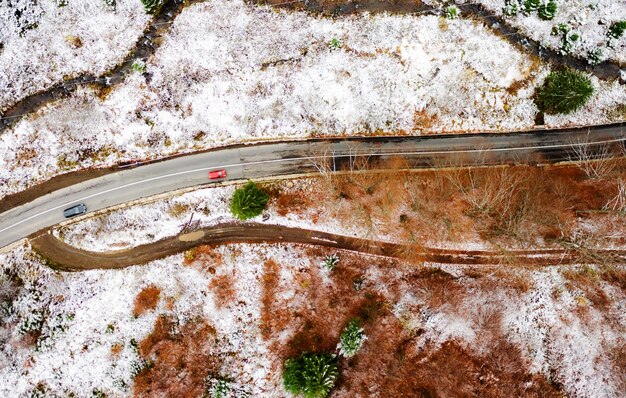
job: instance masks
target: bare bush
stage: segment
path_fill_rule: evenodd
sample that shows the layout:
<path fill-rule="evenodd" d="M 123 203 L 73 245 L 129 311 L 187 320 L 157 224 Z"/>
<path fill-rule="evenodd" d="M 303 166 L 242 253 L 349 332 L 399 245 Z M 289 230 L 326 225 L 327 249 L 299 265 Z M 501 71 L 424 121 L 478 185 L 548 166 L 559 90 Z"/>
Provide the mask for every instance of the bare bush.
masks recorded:
<path fill-rule="evenodd" d="M 610 176 L 616 170 L 618 163 L 615 158 L 622 155 L 622 149 L 619 144 L 608 142 L 597 143 L 593 142 L 587 134 L 584 138 L 580 138 L 571 144 L 569 160 L 575 163 L 585 174 L 589 178 L 602 179 Z"/>

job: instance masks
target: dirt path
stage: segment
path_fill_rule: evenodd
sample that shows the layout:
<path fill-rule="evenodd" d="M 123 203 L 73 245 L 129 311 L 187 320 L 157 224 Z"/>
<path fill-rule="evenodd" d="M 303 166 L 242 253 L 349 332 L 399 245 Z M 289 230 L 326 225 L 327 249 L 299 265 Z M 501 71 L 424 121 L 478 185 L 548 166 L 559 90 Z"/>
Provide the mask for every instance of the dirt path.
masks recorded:
<path fill-rule="evenodd" d="M 626 250 L 601 250 L 585 253 L 562 249 L 511 251 L 507 252 L 489 251 L 468 251 L 428 248 L 421 248 L 394 243 L 369 240 L 311 230 L 272 225 L 249 223 L 225 223 L 128 249 L 112 252 L 92 252 L 76 248 L 61 241 L 45 230 L 28 238 L 34 250 L 46 259 L 52 268 L 65 271 L 78 271 L 94 269 L 115 269 L 142 264 L 188 250 L 200 245 L 216 245 L 232 243 L 291 243 L 321 246 L 420 262 L 432 262 L 448 264 L 486 265 L 507 265 L 516 264 L 541 266 L 548 265 L 597 262 L 598 258 L 604 261 L 626 261 Z"/>
<path fill-rule="evenodd" d="M 620 68 L 626 66 L 613 62 L 606 61 L 594 66 L 588 64 L 586 60 L 569 55 L 562 55 L 555 51 L 543 46 L 538 42 L 527 37 L 516 28 L 510 25 L 506 19 L 496 16 L 480 4 L 468 3 L 464 4 L 456 4 L 462 17 L 470 17 L 486 25 L 496 34 L 509 42 L 521 51 L 529 53 L 554 65 L 566 65 L 572 68 L 593 74 L 602 79 L 620 79 Z M 441 15 L 441 10 L 416 0 L 278 0 L 254 0 L 258 4 L 271 5 L 278 8 L 307 11 L 313 13 L 333 17 L 364 12 L 377 13 L 386 12 L 394 14 Z"/>

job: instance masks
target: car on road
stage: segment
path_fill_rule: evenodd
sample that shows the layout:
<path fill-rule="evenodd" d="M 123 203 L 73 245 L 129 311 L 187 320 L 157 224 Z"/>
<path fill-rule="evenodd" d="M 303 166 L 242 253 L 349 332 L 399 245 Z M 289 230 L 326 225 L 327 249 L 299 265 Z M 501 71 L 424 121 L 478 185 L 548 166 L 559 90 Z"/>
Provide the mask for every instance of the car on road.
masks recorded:
<path fill-rule="evenodd" d="M 222 170 L 218 170 L 210 171 L 209 174 L 209 179 L 213 180 L 218 179 L 222 179 L 227 177 L 227 175 L 226 170 L 220 169 Z"/>
<path fill-rule="evenodd" d="M 63 213 L 66 218 L 69 218 L 85 213 L 87 209 L 86 205 L 82 203 L 80 203 L 64 210 Z"/>

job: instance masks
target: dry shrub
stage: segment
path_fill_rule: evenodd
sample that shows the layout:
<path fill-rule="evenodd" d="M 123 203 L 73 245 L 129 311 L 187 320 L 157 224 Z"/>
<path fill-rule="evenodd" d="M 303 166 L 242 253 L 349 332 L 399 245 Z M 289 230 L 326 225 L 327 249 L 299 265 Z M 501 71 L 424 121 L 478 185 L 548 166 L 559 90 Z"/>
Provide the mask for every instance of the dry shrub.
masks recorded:
<path fill-rule="evenodd" d="M 193 264 L 197 267 L 202 270 L 211 273 L 215 275 L 216 269 L 219 265 L 223 264 L 223 256 L 221 252 L 216 251 L 214 246 L 208 245 L 202 245 L 194 248 L 193 257 Z"/>
<path fill-rule="evenodd" d="M 138 317 L 150 310 L 154 310 L 158 303 L 160 296 L 161 291 L 157 286 L 151 285 L 141 290 L 135 299 L 133 311 L 133 316 Z"/>
<path fill-rule="evenodd" d="M 425 301 L 427 306 L 432 309 L 436 309 L 445 304 L 454 306 L 461 300 L 465 291 L 465 287 L 458 282 L 454 276 L 438 268 L 422 268 L 404 277 L 405 281 L 415 288 L 417 292 Z"/>
<path fill-rule="evenodd" d="M 261 299 L 261 334 L 264 339 L 267 339 L 278 323 L 282 323 L 283 319 L 273 312 L 273 308 L 275 304 L 280 281 L 279 266 L 274 260 L 270 259 L 263 264 L 262 294 Z"/>
<path fill-rule="evenodd" d="M 313 260 L 312 266 L 296 272 L 294 276 L 294 282 L 282 288 L 279 277 L 279 266 L 271 259 L 264 264 L 261 322 L 261 332 L 264 339 L 268 340 L 270 348 L 278 357 L 285 359 L 299 354 L 304 351 L 317 351 L 332 350 L 336 347 L 341 329 L 351 317 L 360 316 L 366 324 L 373 321 L 384 306 L 381 297 L 365 285 L 361 290 L 355 290 L 353 281 L 362 275 L 363 260 L 348 252 L 340 253 L 340 265 L 330 273 L 331 285 L 327 284 L 321 276 L 322 267 L 316 264 L 329 251 L 319 248 L 308 248 L 307 252 Z M 279 300 L 283 288 L 293 289 L 296 299 Z M 369 258 L 369 264 L 381 260 Z M 286 339 L 282 337 L 288 332 L 290 337 Z"/>
<path fill-rule="evenodd" d="M 123 344 L 120 343 L 116 343 L 111 346 L 111 353 L 112 357 L 117 358 L 120 354 L 123 349 Z"/>
<path fill-rule="evenodd" d="M 603 269 L 600 274 L 601 278 L 607 282 L 615 285 L 619 287 L 622 291 L 622 292 L 626 293 L 626 269 L 622 266 L 608 266 Z"/>
<path fill-rule="evenodd" d="M 299 213 L 305 211 L 311 204 L 306 193 L 300 190 L 295 191 L 281 191 L 275 201 L 276 210 L 279 215 L 285 216 L 289 213 Z"/>
<path fill-rule="evenodd" d="M 577 288 L 585 292 L 585 297 L 591 301 L 596 306 L 601 309 L 606 309 L 610 302 L 609 298 L 604 291 L 601 284 L 600 272 L 586 265 L 576 269 L 561 270 L 561 274 L 569 281 L 570 289 Z"/>
<path fill-rule="evenodd" d="M 214 277 L 209 285 L 209 288 L 212 289 L 217 299 L 216 303 L 219 309 L 233 302 L 236 295 L 236 291 L 234 283 L 234 279 L 232 275 L 228 274 L 222 274 Z"/>
<path fill-rule="evenodd" d="M 140 354 L 142 358 L 152 364 L 141 371 L 135 378 L 134 393 L 135 397 L 200 397 L 205 391 L 205 380 L 208 375 L 219 372 L 220 366 L 220 361 L 216 353 L 212 349 L 216 333 L 214 328 L 202 320 L 192 320 L 180 327 L 177 322 L 161 315 L 156 321 L 153 332 L 140 343 Z"/>

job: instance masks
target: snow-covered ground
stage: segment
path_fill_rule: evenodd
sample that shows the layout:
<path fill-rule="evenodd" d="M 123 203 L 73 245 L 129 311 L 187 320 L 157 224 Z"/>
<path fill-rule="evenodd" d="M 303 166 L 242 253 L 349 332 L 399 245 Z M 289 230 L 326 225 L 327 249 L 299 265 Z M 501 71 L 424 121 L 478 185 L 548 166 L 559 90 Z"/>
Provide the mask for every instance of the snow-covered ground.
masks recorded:
<path fill-rule="evenodd" d="M 187 7 L 175 20 L 163 44 L 146 66 L 149 79 L 137 73 L 105 95 L 83 86 L 69 98 L 54 103 L 9 129 L 0 138 L 0 195 L 16 192 L 57 174 L 86 167 L 109 165 L 121 160 L 156 157 L 234 143 L 283 138 L 364 134 L 380 132 L 416 134 L 474 130 L 527 129 L 533 127 L 536 108 L 531 98 L 536 85 L 547 75 L 548 67 L 535 62 L 484 27 L 467 20 L 447 20 L 432 16 L 357 15 L 335 20 L 318 18 L 300 12 L 284 12 L 246 4 L 242 1 L 211 0 Z M 588 106 L 573 115 L 545 120 L 550 125 L 602 123 L 624 117 L 615 110 L 626 101 L 626 89 L 618 84 L 593 80 L 598 92 Z M 342 47 L 333 49 L 329 44 L 335 38 Z"/>
<path fill-rule="evenodd" d="M 174 316 L 182 324 L 204 320 L 216 329 L 216 337 L 211 349 L 223 359 L 219 374 L 239 384 L 252 397 L 286 397 L 280 378 L 281 361 L 269 342 L 280 342 L 297 330 L 298 316 L 278 335 L 261 338 L 264 263 L 271 258 L 279 264 L 280 293 L 276 298 L 288 312 L 306 303 L 308 289 L 321 289 L 323 295 L 331 294 L 340 282 L 337 273 L 326 274 L 321 285 L 309 285 L 321 272 L 318 258 L 311 258 L 303 248 L 289 245 L 232 245 L 211 249 L 221 260 L 212 263 L 212 271 L 201 265 L 186 265 L 181 254 L 146 265 L 113 271 L 92 271 L 77 273 L 55 273 L 46 267 L 24 246 L 0 257 L 4 272 L 0 275 L 2 322 L 0 326 L 0 392 L 3 397 L 68 395 L 91 396 L 97 390 L 113 397 L 131 396 L 133 388 L 133 371 L 140 362 L 136 347 L 149 333 L 160 315 Z M 468 289 L 462 299 L 453 299 L 458 287 L 451 286 L 444 305 L 429 304 L 428 286 L 417 280 L 422 288 L 415 290 L 415 266 L 396 265 L 382 273 L 376 259 L 370 258 L 361 265 L 366 288 L 381 293 L 394 314 L 407 328 L 418 327 L 423 331 L 412 339 L 406 355 L 452 340 L 477 355 L 488 354 L 499 335 L 518 346 L 531 372 L 537 372 L 562 385 L 569 397 L 616 397 L 624 393 L 614 354 L 623 349 L 626 326 L 624 292 L 601 280 L 597 290 L 611 299 L 603 306 L 596 306 L 593 296 L 567 282 L 562 275 L 570 268 L 551 267 L 540 270 L 520 269 L 476 278 L 476 271 L 450 266 L 442 267 Z M 161 290 L 156 309 L 137 317 L 132 314 L 133 302 L 139 292 L 149 284 Z M 235 296 L 224 304 L 212 282 L 223 275 L 231 276 Z M 514 276 L 526 280 L 528 284 L 519 291 L 513 284 L 497 283 L 499 279 L 509 280 Z M 35 343 L 26 343 L 28 332 L 41 329 Z M 352 255 L 343 253 L 339 267 Z"/>
<path fill-rule="evenodd" d="M 525 14 L 523 1 L 513 0 L 456 0 L 456 4 L 473 3 L 480 3 L 494 14 L 502 17 L 513 26 L 520 29 L 524 35 L 540 43 L 545 47 L 560 51 L 563 47 L 563 36 L 552 34 L 553 27 L 560 24 L 568 25 L 570 32 L 576 32 L 581 36 L 573 45 L 569 53 L 585 59 L 589 59 L 589 52 L 599 51 L 599 61 L 610 60 L 626 66 L 626 34 L 618 39 L 609 37 L 609 28 L 613 23 L 626 20 L 626 5 L 625 1 L 605 0 L 556 0 L 557 8 L 556 14 L 552 20 L 541 20 L 536 10 Z M 438 0 L 425 0 L 428 4 L 444 6 L 450 3 Z M 510 14 L 513 4 L 517 5 L 518 12 L 512 15 L 504 15 L 504 10 L 508 9 Z M 539 4 L 544 4 L 548 1 L 540 0 Z"/>
<path fill-rule="evenodd" d="M 122 60 L 141 35 L 150 18 L 139 0 L 89 1 L 79 1 L 53 0 L 45 1 L 10 0 L 0 2 L 0 112 L 28 95 L 46 89 L 64 79 L 74 77 L 83 73 L 101 74 Z"/>
<path fill-rule="evenodd" d="M 228 186 L 201 189 L 163 200 L 130 207 L 66 225 L 54 230 L 54 234 L 70 245 L 84 249 L 101 252 L 119 250 L 153 242 L 179 234 L 186 225 L 192 229 L 207 227 L 220 223 L 237 222 L 229 210 L 229 206 L 235 186 Z M 310 229 L 355 236 L 366 236 L 365 227 L 355 224 L 345 224 L 334 218 L 330 214 L 319 216 L 319 212 L 325 210 L 320 208 L 307 209 L 302 212 L 290 213 L 283 215 L 278 214 L 276 206 L 270 206 L 263 214 L 251 220 L 259 222 L 263 218 L 271 224 Z M 280 183 L 284 189 L 312 194 L 314 190 L 315 179 L 296 180 L 292 188 L 286 187 L 294 182 Z M 312 222 L 312 214 L 318 212 L 318 222 Z"/>

